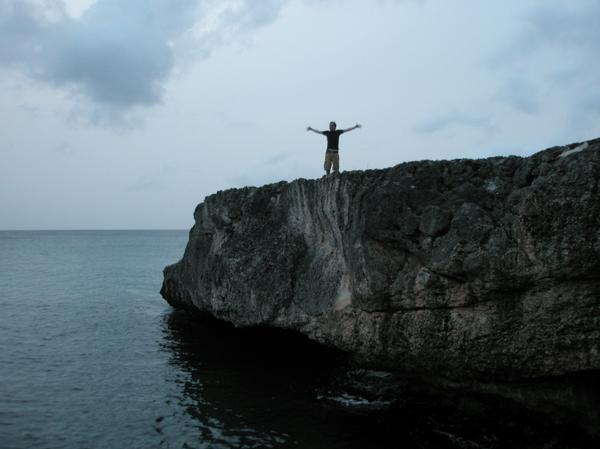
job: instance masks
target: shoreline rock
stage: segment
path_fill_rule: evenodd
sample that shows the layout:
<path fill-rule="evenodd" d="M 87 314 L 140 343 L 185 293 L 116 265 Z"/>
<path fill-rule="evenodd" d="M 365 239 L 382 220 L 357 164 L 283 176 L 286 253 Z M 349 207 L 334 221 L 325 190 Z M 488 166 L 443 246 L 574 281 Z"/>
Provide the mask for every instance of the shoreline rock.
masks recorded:
<path fill-rule="evenodd" d="M 387 169 L 348 172 L 317 180 L 300 179 L 263 186 L 226 190 L 207 197 L 195 210 L 193 228 L 182 260 L 165 268 L 161 295 L 174 307 L 195 309 L 240 326 L 271 326 L 297 331 L 314 340 L 347 351 L 359 366 L 455 380 L 512 381 L 600 369 L 600 139 L 551 149 L 526 157 L 499 157 L 477 160 L 425 161 L 404 163 Z"/>

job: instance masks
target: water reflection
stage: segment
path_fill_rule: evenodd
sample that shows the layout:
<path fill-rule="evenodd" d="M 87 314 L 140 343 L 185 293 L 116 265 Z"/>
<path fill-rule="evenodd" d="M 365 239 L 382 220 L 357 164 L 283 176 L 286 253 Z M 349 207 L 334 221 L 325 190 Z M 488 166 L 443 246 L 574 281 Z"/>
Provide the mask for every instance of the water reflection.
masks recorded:
<path fill-rule="evenodd" d="M 180 374 L 177 380 L 183 392 L 177 399 L 181 408 L 197 421 L 200 443 L 212 447 L 281 447 L 285 446 L 308 447 L 346 447 L 343 441 L 334 441 L 343 435 L 343 422 L 334 423 L 336 412 L 323 407 L 318 398 L 318 392 L 344 365 L 344 355 L 310 342 L 304 338 L 283 331 L 277 332 L 258 329 L 235 330 L 231 326 L 206 318 L 175 311 L 165 321 L 165 346 L 171 353 L 171 362 Z M 334 434 L 339 431 L 332 442 L 323 433 Z"/>
<path fill-rule="evenodd" d="M 453 390 L 433 392 L 410 383 L 400 384 L 401 398 L 385 409 L 354 408 L 332 405 L 352 393 L 341 379 L 348 379 L 349 366 L 342 353 L 324 348 L 301 337 L 271 330 L 240 330 L 212 319 L 178 311 L 165 315 L 163 349 L 168 352 L 171 370 L 166 374 L 167 380 L 177 387 L 167 402 L 173 415 L 156 420 L 156 431 L 164 436 L 163 447 L 210 448 L 363 448 L 367 447 L 388 448 L 474 448 L 522 447 L 527 448 L 594 447 L 598 441 L 573 430 L 578 421 L 589 428 L 598 424 L 598 388 L 591 385 L 589 377 L 572 381 L 546 382 L 533 389 L 530 385 L 505 387 L 511 391 L 494 391 L 514 398 L 509 400 L 493 395 L 466 393 Z M 548 414 L 536 414 L 552 404 L 554 420 L 548 420 Z M 526 411 L 514 401 L 517 396 L 532 406 Z"/>
<path fill-rule="evenodd" d="M 174 399 L 177 406 L 191 417 L 197 426 L 196 441 L 186 441 L 187 447 L 273 447 L 275 443 L 283 443 L 287 436 L 248 420 L 244 408 L 251 393 L 242 373 L 233 366 L 235 361 L 234 354 L 237 350 L 226 331 L 213 323 L 209 326 L 205 326 L 202 320 L 193 320 L 189 315 L 175 312 L 166 317 L 165 336 L 165 346 L 171 353 L 170 364 L 175 368 L 173 372 L 177 375 L 175 382 L 181 387 L 181 393 Z"/>

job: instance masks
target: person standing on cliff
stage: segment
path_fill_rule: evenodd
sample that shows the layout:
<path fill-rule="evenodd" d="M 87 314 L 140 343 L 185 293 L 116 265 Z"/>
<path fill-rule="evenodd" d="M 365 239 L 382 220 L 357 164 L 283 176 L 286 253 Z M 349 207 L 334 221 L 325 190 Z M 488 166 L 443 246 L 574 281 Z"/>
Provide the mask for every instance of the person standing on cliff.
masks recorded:
<path fill-rule="evenodd" d="M 309 126 L 307 127 L 307 131 L 310 131 L 327 136 L 327 146 L 324 164 L 324 169 L 329 176 L 332 166 L 334 174 L 339 172 L 339 136 L 344 133 L 362 127 L 358 123 L 354 126 L 347 129 L 336 130 L 337 126 L 335 121 L 330 122 L 328 131 L 318 131 Z"/>

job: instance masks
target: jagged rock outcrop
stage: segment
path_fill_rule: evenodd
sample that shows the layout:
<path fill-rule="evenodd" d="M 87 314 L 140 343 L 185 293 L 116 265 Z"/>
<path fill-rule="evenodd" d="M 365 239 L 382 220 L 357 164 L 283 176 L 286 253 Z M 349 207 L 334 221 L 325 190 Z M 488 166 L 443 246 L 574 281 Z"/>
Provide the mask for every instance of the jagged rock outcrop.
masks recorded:
<path fill-rule="evenodd" d="M 425 161 L 406 163 L 387 169 L 349 172 L 317 180 L 302 179 L 254 188 L 232 189 L 209 196 L 195 209 L 195 220 L 182 261 L 165 268 L 162 296 L 174 307 L 192 307 L 241 326 L 263 325 L 294 329 L 316 340 L 348 351 L 360 364 L 457 379 L 471 378 L 502 380 L 553 375 L 600 368 L 600 139 L 585 144 L 551 148 L 529 157 L 498 157 L 480 160 Z"/>

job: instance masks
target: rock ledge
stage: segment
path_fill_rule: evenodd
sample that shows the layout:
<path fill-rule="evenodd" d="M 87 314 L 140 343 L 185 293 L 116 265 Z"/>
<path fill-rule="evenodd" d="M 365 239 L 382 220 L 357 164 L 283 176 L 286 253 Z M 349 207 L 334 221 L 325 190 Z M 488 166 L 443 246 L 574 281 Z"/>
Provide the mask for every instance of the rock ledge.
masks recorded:
<path fill-rule="evenodd" d="M 182 260 L 165 268 L 162 296 L 174 307 L 197 309 L 240 326 L 265 325 L 295 330 L 323 343 L 349 352 L 359 365 L 454 379 L 514 380 L 600 369 L 600 138 L 589 142 L 547 149 L 530 157 L 498 157 L 480 160 L 422 161 L 401 164 L 387 169 L 349 172 L 317 180 L 298 179 L 292 182 L 223 191 L 207 197 L 194 211 L 195 222 Z"/>

